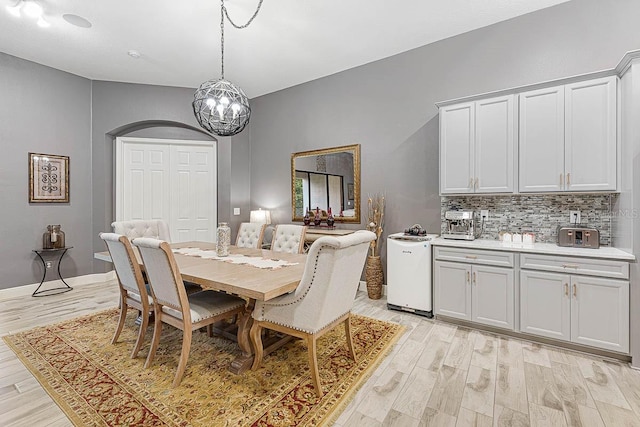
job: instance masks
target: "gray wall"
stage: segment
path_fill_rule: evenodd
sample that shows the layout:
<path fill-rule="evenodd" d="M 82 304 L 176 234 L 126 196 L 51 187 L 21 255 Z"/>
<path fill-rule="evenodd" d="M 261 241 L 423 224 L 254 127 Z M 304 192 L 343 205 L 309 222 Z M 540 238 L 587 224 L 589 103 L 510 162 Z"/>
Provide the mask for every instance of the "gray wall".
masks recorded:
<path fill-rule="evenodd" d="M 48 224 L 59 224 L 66 235 L 66 245 L 75 247 L 68 252 L 62 265 L 62 274 L 68 277 L 91 273 L 92 246 L 88 238 L 91 228 L 91 148 L 90 144 L 91 84 L 89 80 L 0 53 L 0 146 L 2 150 L 0 157 L 0 237 L 0 289 L 40 281 L 43 269 L 31 250 L 42 247 L 42 236 Z M 28 152 L 70 156 L 70 202 L 63 204 L 28 203 Z"/>
<path fill-rule="evenodd" d="M 438 117 L 435 102 L 585 73 L 614 67 L 626 51 L 640 48 L 640 33 L 637 29 L 637 20 L 640 15 L 640 2 L 636 0 L 576 0 L 432 44 L 392 57 L 255 99 L 252 104 L 251 143 L 251 203 L 269 207 L 276 222 L 290 222 L 290 186 L 289 155 L 294 152 L 358 143 L 362 145 L 362 207 L 368 193 L 383 192 L 387 195 L 385 236 L 417 222 L 435 234 L 440 232 L 440 199 L 438 195 Z"/>

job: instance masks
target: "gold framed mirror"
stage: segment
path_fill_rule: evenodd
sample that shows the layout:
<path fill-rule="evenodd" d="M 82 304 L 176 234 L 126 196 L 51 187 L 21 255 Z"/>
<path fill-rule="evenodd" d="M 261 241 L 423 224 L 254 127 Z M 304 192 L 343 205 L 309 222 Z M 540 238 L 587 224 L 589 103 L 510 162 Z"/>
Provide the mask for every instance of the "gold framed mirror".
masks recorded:
<path fill-rule="evenodd" d="M 360 144 L 350 145 L 295 153 L 291 154 L 291 179 L 292 221 L 302 221 L 307 209 L 314 211 L 318 208 L 325 217 L 330 207 L 336 222 L 353 223 L 361 223 L 360 208 Z"/>

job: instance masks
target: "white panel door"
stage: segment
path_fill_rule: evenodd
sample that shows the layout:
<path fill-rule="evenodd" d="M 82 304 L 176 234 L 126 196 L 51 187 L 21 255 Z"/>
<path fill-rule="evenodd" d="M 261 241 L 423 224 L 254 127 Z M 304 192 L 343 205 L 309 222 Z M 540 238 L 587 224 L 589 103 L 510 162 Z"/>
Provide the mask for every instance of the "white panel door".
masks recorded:
<path fill-rule="evenodd" d="M 172 242 L 195 240 L 214 241 L 217 213 L 216 162 L 214 142 L 121 137 L 116 140 L 116 220 L 149 219 L 162 219 L 168 223 Z"/>
<path fill-rule="evenodd" d="M 435 267 L 434 312 L 438 315 L 442 315 L 471 321 L 471 266 L 467 264 L 447 262 L 445 261 L 435 261 Z"/>
<path fill-rule="evenodd" d="M 216 181 L 215 170 L 216 160 L 215 153 L 212 146 L 201 145 L 171 145 L 171 193 L 172 197 L 171 210 L 171 234 L 173 242 L 196 241 L 215 241 L 216 216 L 215 207 Z"/>
<path fill-rule="evenodd" d="M 472 300 L 471 321 L 506 329 L 513 330 L 515 325 L 514 320 L 514 270 L 509 268 L 503 268 L 484 266 L 472 266 Z"/>
<path fill-rule="evenodd" d="M 475 183 L 475 192 L 484 193 L 513 192 L 514 168 L 514 145 L 515 141 L 514 126 L 514 95 L 506 96 L 479 101 L 475 103 Z"/>
<path fill-rule="evenodd" d="M 473 153 L 475 120 L 474 109 L 474 103 L 465 103 L 440 108 L 440 190 L 442 194 L 461 193 L 472 193 L 474 189 Z"/>
<path fill-rule="evenodd" d="M 167 190 L 170 182 L 170 151 L 168 145 L 153 145 L 142 143 L 128 143 L 123 146 L 122 160 L 123 164 L 122 183 L 122 198 L 121 215 L 117 220 L 154 219 L 167 219 L 170 215 L 170 196 Z"/>
<path fill-rule="evenodd" d="M 571 276 L 572 303 L 571 310 L 571 338 L 573 342 L 625 353 L 629 353 L 629 282 L 627 281 L 587 277 L 583 276 Z"/>
<path fill-rule="evenodd" d="M 570 312 L 571 308 L 570 285 L 570 275 L 561 274 L 522 270 L 520 274 L 520 332 L 538 335 L 561 340 L 569 341 L 571 336 L 570 331 Z"/>
<path fill-rule="evenodd" d="M 563 191 L 565 179 L 564 172 L 564 86 L 560 86 L 521 93 L 519 97 L 519 191 L 524 192 L 536 192 Z"/>
<path fill-rule="evenodd" d="M 613 76 L 605 78 L 565 85 L 565 157 L 566 189 L 570 191 L 591 191 L 616 190 L 617 143 L 616 122 L 617 77 Z"/>

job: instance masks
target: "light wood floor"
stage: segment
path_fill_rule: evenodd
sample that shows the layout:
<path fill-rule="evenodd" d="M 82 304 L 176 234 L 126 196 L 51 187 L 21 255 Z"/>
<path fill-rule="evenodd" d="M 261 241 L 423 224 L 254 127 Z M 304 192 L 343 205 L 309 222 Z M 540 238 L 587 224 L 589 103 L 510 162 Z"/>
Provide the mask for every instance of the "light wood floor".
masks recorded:
<path fill-rule="evenodd" d="M 366 426 L 509 426 L 640 426 L 640 373 L 623 364 L 578 353 L 481 332 L 386 309 L 385 300 L 371 301 L 360 291 L 353 312 L 405 324 L 407 331 L 393 350 L 364 385 L 336 422 L 337 427 Z M 82 286 L 62 295 L 34 298 L 29 296 L 0 301 L 0 336 L 6 334 L 75 317 L 116 306 L 118 285 L 114 282 Z M 0 426 L 67 426 L 71 424 L 62 412 L 4 343 L 0 341 Z"/>

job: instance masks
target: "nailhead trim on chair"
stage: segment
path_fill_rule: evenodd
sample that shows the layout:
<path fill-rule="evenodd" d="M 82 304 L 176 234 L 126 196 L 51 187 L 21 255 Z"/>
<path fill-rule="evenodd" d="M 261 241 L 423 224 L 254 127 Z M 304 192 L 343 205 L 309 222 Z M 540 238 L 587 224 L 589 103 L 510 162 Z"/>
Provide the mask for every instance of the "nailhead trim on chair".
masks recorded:
<path fill-rule="evenodd" d="M 317 269 L 317 265 L 319 256 L 315 260 L 313 274 L 310 283 L 303 295 L 296 299 L 292 301 L 285 304 L 270 304 L 270 306 L 276 306 L 280 307 L 294 304 L 305 298 L 308 293 L 313 285 Z M 342 316 L 347 313 L 343 313 L 332 320 L 324 326 L 317 331 L 313 332 L 282 323 L 278 322 L 271 322 L 277 324 L 291 328 L 297 330 L 308 333 L 315 333 L 321 331 L 334 321 Z M 322 250 L 328 246 L 321 246 L 318 250 L 318 256 Z M 262 309 L 262 315 L 264 318 L 265 311 L 265 307 L 263 304 Z"/>

